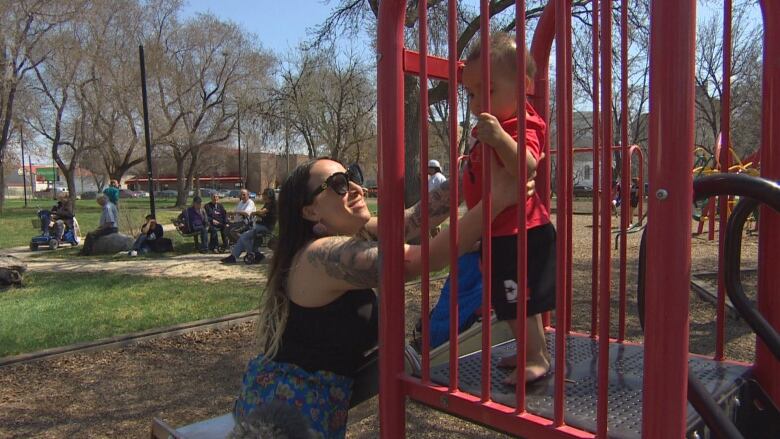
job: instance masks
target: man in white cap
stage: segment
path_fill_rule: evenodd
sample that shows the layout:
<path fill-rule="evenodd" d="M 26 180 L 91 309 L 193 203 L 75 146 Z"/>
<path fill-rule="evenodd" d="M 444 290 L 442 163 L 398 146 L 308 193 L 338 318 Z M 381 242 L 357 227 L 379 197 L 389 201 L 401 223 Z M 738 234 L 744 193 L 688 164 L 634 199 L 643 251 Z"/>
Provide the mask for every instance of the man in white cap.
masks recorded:
<path fill-rule="evenodd" d="M 429 160 L 428 165 L 428 173 L 429 177 L 428 182 L 428 188 L 429 192 L 431 191 L 447 180 L 447 179 L 442 172 L 440 163 L 436 160 Z"/>

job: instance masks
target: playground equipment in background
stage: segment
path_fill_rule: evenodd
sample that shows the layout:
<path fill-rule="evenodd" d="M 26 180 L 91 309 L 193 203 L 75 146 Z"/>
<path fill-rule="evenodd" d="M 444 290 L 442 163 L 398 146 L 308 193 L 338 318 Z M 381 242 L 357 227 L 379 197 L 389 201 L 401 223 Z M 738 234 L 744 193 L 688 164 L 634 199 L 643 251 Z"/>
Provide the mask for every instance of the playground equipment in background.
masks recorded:
<path fill-rule="evenodd" d="M 714 154 L 701 147 L 697 147 L 694 151 L 695 158 L 693 172 L 694 178 L 711 175 L 722 172 L 723 167 L 727 168 L 727 173 L 743 174 L 753 176 L 760 176 L 760 149 L 742 160 L 730 146 L 727 155 L 722 150 L 721 142 L 722 134 L 718 134 Z M 694 201 L 693 220 L 698 223 L 696 235 L 702 235 L 706 223 L 708 227 L 708 240 L 715 240 L 715 223 L 718 212 L 718 199 L 712 197 L 707 199 Z M 727 197 L 725 209 L 727 219 L 739 199 L 733 197 Z M 721 161 L 723 156 L 732 158 L 734 164 L 722 166 Z M 750 231 L 754 227 L 749 227 Z"/>
<path fill-rule="evenodd" d="M 725 288 L 719 290 L 714 357 L 690 356 L 688 334 L 693 164 L 695 90 L 694 82 L 696 7 L 695 0 L 653 0 L 650 9 L 649 202 L 645 246 L 645 270 L 639 272 L 645 289 L 645 337 L 642 345 L 625 342 L 626 234 L 621 232 L 617 338 L 611 332 L 611 199 L 594 196 L 592 310 L 590 334 L 571 332 L 572 264 L 571 190 L 572 178 L 571 1 L 549 1 L 536 25 L 531 50 L 538 67 L 529 99 L 543 119 L 550 121 L 550 56 L 553 39 L 556 47 L 557 196 L 558 267 L 555 327 L 549 334 L 554 353 L 554 375 L 539 384 L 509 388 L 498 384 L 505 373 L 494 366 L 500 355 L 515 355 L 521 371 L 524 365 L 525 320 L 518 318 L 517 341 L 491 347 L 491 325 L 483 320 L 481 351 L 461 356 L 453 345 L 448 363 L 434 367 L 426 337 L 429 300 L 425 274 L 422 283 L 423 344 L 420 375 L 404 373 L 403 205 L 399 184 L 404 181 L 404 74 L 418 74 L 423 85 L 430 79 L 457 81 L 460 54 L 457 4 L 448 2 L 449 60 L 427 56 L 427 2 L 418 2 L 420 53 L 414 55 L 403 47 L 409 9 L 403 0 L 380 2 L 378 33 L 378 104 L 381 211 L 382 290 L 380 310 L 380 431 L 382 439 L 405 437 L 405 402 L 411 398 L 440 410 L 525 438 L 597 438 L 780 437 L 776 401 L 780 401 L 780 349 L 777 334 L 767 329 L 780 327 L 780 303 L 772 298 L 773 275 L 780 269 L 780 234 L 763 233 L 780 227 L 780 215 L 766 207 L 762 212 L 760 241 L 758 310 L 744 309 L 744 314 L 758 314 L 767 325 L 751 325 L 759 335 L 755 365 L 725 360 L 724 304 Z M 613 117 L 612 3 L 591 2 L 593 42 L 594 140 L 603 164 L 612 164 L 613 120 L 620 120 L 624 200 L 628 200 L 629 178 L 627 81 L 620 81 L 621 118 Z M 780 65 L 768 62 L 763 64 L 762 179 L 741 175 L 709 175 L 711 186 L 696 195 L 721 197 L 721 246 L 726 241 L 726 229 L 725 196 L 750 194 L 780 177 L 780 110 L 780 87 L 769 86 L 780 81 Z M 780 0 L 763 0 L 764 58 L 775 59 L 780 53 Z M 480 0 L 483 96 L 490 97 L 489 21 L 494 2 Z M 620 1 L 621 76 L 628 77 L 628 0 Z M 449 86 L 451 162 L 456 160 L 458 123 L 457 87 Z M 420 94 L 420 161 L 427 160 L 427 93 Z M 730 46 L 724 42 L 723 108 L 730 108 Z M 537 190 L 549 204 L 550 161 L 540 162 Z M 518 285 L 525 285 L 524 224 L 519 224 Z M 525 54 L 518 50 L 518 95 L 525 97 Z M 602 188 L 611 187 L 612 167 L 593 164 Z M 525 1 L 516 1 L 515 25 L 525 30 Z M 731 36 L 731 1 L 725 0 L 724 38 Z M 729 145 L 729 111 L 722 112 L 724 145 Z M 738 191 L 721 177 L 748 179 Z M 517 301 L 519 315 L 524 314 L 525 290 L 520 288 Z M 779 194 L 775 185 L 765 202 L 775 208 Z M 524 182 L 525 160 L 521 153 L 518 162 L 519 182 Z M 482 305 L 490 303 L 491 287 L 485 282 Z M 517 47 L 525 47 L 525 32 L 517 32 Z M 522 134 L 524 99 L 517 105 Z M 490 243 L 490 227 L 484 227 L 483 245 Z M 457 233 L 451 232 L 451 248 L 457 248 Z M 626 231 L 628 215 L 621 215 L 621 229 Z M 490 199 L 491 188 L 485 184 L 483 199 Z M 450 224 L 457 223 L 457 211 L 451 210 Z M 454 321 L 458 308 L 453 300 L 451 315 Z M 489 278 L 490 263 L 484 263 L 483 272 Z M 490 169 L 484 167 L 484 181 L 489 181 Z M 489 112 L 488 97 L 481 107 Z M 428 194 L 423 190 L 423 213 Z M 722 164 L 728 170 L 728 156 Z"/>

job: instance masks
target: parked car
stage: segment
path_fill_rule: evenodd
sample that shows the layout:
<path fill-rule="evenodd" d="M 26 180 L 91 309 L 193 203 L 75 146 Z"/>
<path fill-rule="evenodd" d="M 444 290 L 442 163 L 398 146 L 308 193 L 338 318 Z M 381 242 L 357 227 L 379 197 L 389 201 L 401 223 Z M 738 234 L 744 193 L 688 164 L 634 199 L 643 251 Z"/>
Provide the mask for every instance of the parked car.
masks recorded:
<path fill-rule="evenodd" d="M 592 196 L 592 193 L 593 189 L 591 186 L 583 185 L 577 185 L 575 184 L 573 188 L 573 193 L 575 197 L 585 197 Z"/>
<path fill-rule="evenodd" d="M 176 190 L 161 190 L 163 191 L 159 191 L 155 192 L 155 196 L 158 198 L 173 198 L 177 197 L 178 193 Z"/>
<path fill-rule="evenodd" d="M 133 191 L 137 196 L 139 198 L 148 198 L 150 194 L 148 193 L 150 192 L 142 191 Z"/>
<path fill-rule="evenodd" d="M 93 200 L 97 198 L 98 193 L 94 191 L 86 191 L 88 192 L 83 192 L 81 195 L 81 199 L 84 200 Z"/>
<path fill-rule="evenodd" d="M 119 197 L 120 199 L 127 198 L 138 198 L 138 195 L 133 191 L 126 189 L 120 189 L 119 193 Z"/>
<path fill-rule="evenodd" d="M 250 191 L 249 194 L 249 198 L 252 199 L 256 199 L 257 195 L 257 193 L 255 192 Z"/>
<path fill-rule="evenodd" d="M 230 190 L 227 195 L 227 197 L 236 198 L 238 198 L 240 195 L 241 190 Z"/>
<path fill-rule="evenodd" d="M 208 198 L 212 196 L 214 193 L 218 193 L 217 190 L 209 188 L 201 188 L 200 191 L 200 196 L 204 198 Z"/>

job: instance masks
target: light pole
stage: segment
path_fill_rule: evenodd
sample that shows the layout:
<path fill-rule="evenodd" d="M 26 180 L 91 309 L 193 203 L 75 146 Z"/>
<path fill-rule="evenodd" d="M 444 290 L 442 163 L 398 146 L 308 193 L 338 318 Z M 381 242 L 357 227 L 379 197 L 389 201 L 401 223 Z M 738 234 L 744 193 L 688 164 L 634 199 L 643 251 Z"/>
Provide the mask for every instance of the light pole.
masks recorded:
<path fill-rule="evenodd" d="M 24 202 L 24 206 L 28 208 L 27 184 L 25 166 L 25 158 L 24 143 L 23 130 L 20 124 L 19 132 L 21 151 L 22 173 L 23 180 Z"/>

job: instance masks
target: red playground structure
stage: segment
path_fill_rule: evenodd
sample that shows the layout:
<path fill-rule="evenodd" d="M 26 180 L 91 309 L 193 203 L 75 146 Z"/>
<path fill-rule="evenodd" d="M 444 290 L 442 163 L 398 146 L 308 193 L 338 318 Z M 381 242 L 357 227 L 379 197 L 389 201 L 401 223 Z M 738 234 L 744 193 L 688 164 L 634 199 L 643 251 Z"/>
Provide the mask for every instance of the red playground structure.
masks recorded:
<path fill-rule="evenodd" d="M 419 55 L 404 48 L 406 1 L 386 0 L 379 2 L 378 53 L 380 240 L 382 253 L 380 323 L 380 418 L 382 439 L 405 438 L 405 402 L 408 398 L 471 421 L 525 438 L 681 438 L 685 437 L 780 438 L 780 335 L 780 296 L 773 289 L 774 277 L 780 270 L 780 186 L 772 182 L 780 181 L 780 0 L 761 0 L 764 25 L 763 95 L 760 154 L 761 177 L 722 173 L 693 180 L 696 0 L 656 0 L 651 2 L 650 51 L 650 94 L 647 225 L 640 254 L 638 307 L 645 326 L 643 344 L 625 342 L 627 213 L 622 214 L 617 330 L 610 332 L 611 268 L 611 204 L 613 120 L 628 121 L 626 81 L 621 81 L 622 118 L 613 118 L 612 17 L 619 9 L 622 60 L 627 60 L 628 1 L 592 1 L 593 38 L 594 148 L 595 196 L 591 331 L 583 334 L 571 331 L 572 277 L 572 0 L 551 0 L 539 21 L 529 48 L 539 67 L 530 94 L 525 91 L 525 57 L 518 49 L 520 96 L 526 96 L 545 120 L 550 121 L 550 53 L 555 41 L 555 103 L 558 138 L 556 175 L 557 283 L 556 309 L 547 320 L 548 344 L 553 355 L 553 375 L 543 383 L 511 389 L 500 383 L 507 372 L 495 366 L 499 358 L 516 352 L 518 367 L 525 368 L 525 319 L 518 319 L 517 340 L 491 346 L 491 319 L 482 319 L 482 350 L 461 356 L 455 343 L 450 348 L 448 364 L 430 364 L 428 276 L 423 276 L 423 340 L 420 373 L 404 372 L 405 334 L 403 256 L 404 230 L 404 74 L 418 74 L 423 85 L 433 78 L 455 82 L 459 78 L 457 4 L 449 1 L 449 59 L 428 57 L 426 1 L 419 1 Z M 720 273 L 715 356 L 707 357 L 689 354 L 689 313 L 692 200 L 720 196 L 722 210 L 729 196 L 741 197 L 726 225 L 726 212 L 720 214 Z M 740 246 L 745 219 L 760 203 L 758 296 L 755 308 L 745 297 L 739 279 Z M 723 354 L 726 293 L 757 336 L 755 364 L 730 361 Z M 730 76 L 731 0 L 725 0 L 724 11 L 723 108 L 729 108 Z M 449 87 L 450 163 L 457 163 L 458 113 L 457 87 Z M 526 285 L 525 203 L 520 203 L 518 251 L 518 285 Z M 627 129 L 621 131 L 623 201 L 628 199 L 630 159 Z M 481 53 L 488 54 L 491 1 L 481 0 Z M 421 163 L 427 162 L 427 93 L 421 93 Z M 516 1 L 517 46 L 525 47 L 525 1 Z M 538 182 L 550 182 L 550 160 L 543 160 L 538 171 Z M 721 125 L 724 145 L 729 145 L 729 112 L 724 110 Z M 453 282 L 450 321 L 457 321 L 457 282 Z M 457 223 L 457 186 L 453 184 L 450 223 Z M 482 109 L 490 109 L 490 80 L 484 80 Z M 527 291 L 518 289 L 518 315 L 525 315 Z M 526 182 L 525 154 L 519 154 L 518 182 Z M 524 99 L 520 99 L 518 112 L 521 137 L 525 126 Z M 482 78 L 490 78 L 489 56 L 482 56 Z M 549 204 L 550 185 L 540 184 L 536 189 Z M 483 309 L 490 303 L 490 282 L 484 282 Z M 427 210 L 426 174 L 422 170 L 423 211 Z M 490 257 L 483 257 L 483 277 L 490 279 Z M 489 156 L 484 154 L 484 181 L 490 182 Z M 490 227 L 484 227 L 483 246 L 490 246 Z M 457 277 L 456 253 L 451 256 L 452 277 Z M 451 248 L 457 248 L 456 228 L 451 228 Z M 723 148 L 721 166 L 728 166 L 728 148 Z M 450 180 L 458 180 L 458 166 L 451 166 Z M 482 200 L 490 200 L 491 187 L 485 184 Z M 621 61 L 620 77 L 627 76 L 627 64 Z M 450 340 L 457 340 L 456 325 L 451 325 Z M 423 251 L 427 251 L 428 237 L 423 235 Z"/>

